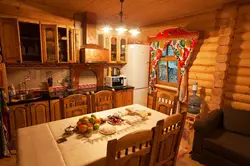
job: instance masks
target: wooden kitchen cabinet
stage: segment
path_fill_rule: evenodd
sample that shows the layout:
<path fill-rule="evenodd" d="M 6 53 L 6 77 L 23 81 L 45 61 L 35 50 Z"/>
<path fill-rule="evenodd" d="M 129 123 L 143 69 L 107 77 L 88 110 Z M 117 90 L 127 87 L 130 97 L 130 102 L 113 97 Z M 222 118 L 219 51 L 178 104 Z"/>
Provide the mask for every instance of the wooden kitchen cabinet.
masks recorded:
<path fill-rule="evenodd" d="M 12 142 L 15 144 L 16 137 L 16 133 L 17 129 L 29 126 L 31 125 L 31 123 L 30 118 L 31 120 L 30 113 L 30 108 L 28 104 L 21 104 L 12 106 L 9 107 L 12 112 L 11 111 L 9 115 L 10 125 L 10 134 Z"/>
<path fill-rule="evenodd" d="M 17 19 L 9 18 L 0 18 L 0 33 L 1 39 L 2 53 L 3 59 L 5 63 L 18 63 L 22 62 L 21 53 L 20 41 L 19 36 L 18 24 Z"/>
<path fill-rule="evenodd" d="M 51 121 L 61 120 L 60 119 L 62 118 L 60 108 L 60 104 L 59 99 L 54 99 L 56 100 L 51 100 L 50 103 L 50 111 Z"/>
<path fill-rule="evenodd" d="M 110 35 L 98 34 L 98 44 L 102 47 L 109 50 L 109 63 L 126 63 L 127 59 L 127 38 L 123 36 Z"/>
<path fill-rule="evenodd" d="M 153 107 L 153 96 L 152 95 L 148 95 L 147 107 L 152 109 Z"/>
<path fill-rule="evenodd" d="M 48 101 L 38 101 L 40 102 L 35 102 L 10 106 L 9 107 L 11 111 L 9 115 L 10 125 L 10 130 L 11 140 L 14 145 L 15 143 L 16 137 L 16 133 L 17 129 L 33 125 L 49 122 L 50 120 L 49 109 L 49 105 Z"/>
<path fill-rule="evenodd" d="M 115 107 L 120 107 L 128 105 L 132 105 L 133 103 L 133 89 L 129 89 L 127 90 L 119 90 L 115 92 Z"/>
<path fill-rule="evenodd" d="M 31 125 L 35 125 L 48 122 L 50 121 L 49 105 L 48 101 L 39 101 L 41 102 L 36 102 L 30 103 L 30 107 L 31 121 Z"/>

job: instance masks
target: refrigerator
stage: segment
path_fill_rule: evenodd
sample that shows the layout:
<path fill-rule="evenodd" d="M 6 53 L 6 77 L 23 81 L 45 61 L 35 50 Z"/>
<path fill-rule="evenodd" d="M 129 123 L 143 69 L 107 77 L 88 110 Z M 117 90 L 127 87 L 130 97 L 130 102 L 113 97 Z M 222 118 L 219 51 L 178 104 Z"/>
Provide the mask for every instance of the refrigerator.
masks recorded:
<path fill-rule="evenodd" d="M 125 75 L 127 79 L 127 85 L 133 86 L 134 88 L 133 104 L 140 104 L 147 107 L 148 84 L 149 66 L 149 51 L 150 53 L 149 45 L 135 44 L 129 44 L 127 48 L 127 63 L 121 70 L 122 75 Z"/>

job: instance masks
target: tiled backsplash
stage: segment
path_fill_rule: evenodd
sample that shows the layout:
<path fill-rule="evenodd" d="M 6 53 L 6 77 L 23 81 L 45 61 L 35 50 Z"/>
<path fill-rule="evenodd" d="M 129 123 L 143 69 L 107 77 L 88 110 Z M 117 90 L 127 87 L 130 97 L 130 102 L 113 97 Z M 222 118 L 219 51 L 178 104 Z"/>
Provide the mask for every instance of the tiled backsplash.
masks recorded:
<path fill-rule="evenodd" d="M 70 75 L 70 71 L 67 69 L 17 69 L 12 69 L 11 68 L 7 69 L 7 73 L 8 85 L 13 84 L 16 90 L 19 90 L 19 84 L 25 80 L 25 77 L 30 77 L 30 79 L 27 83 L 27 89 L 42 89 L 42 84 L 43 82 L 47 82 L 48 77 L 52 76 L 53 78 L 53 87 L 62 87 L 61 83 L 60 83 L 65 77 Z M 90 86 L 96 85 L 97 81 L 95 73 L 90 70 L 85 70 L 87 71 L 83 71 L 80 75 L 79 81 L 79 85 L 92 85 Z"/>

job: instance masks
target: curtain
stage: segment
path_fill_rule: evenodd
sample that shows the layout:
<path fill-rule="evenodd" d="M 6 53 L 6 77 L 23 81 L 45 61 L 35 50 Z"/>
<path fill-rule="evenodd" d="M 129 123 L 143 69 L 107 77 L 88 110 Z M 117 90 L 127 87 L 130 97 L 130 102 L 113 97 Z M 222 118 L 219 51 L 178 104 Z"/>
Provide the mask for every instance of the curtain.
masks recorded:
<path fill-rule="evenodd" d="M 5 126 L 3 118 L 3 111 L 5 106 L 4 97 L 2 91 L 3 93 L 3 89 L 0 88 L 0 157 L 4 157 L 8 155 L 9 153 L 8 149 L 7 132 L 6 126 Z"/>
<path fill-rule="evenodd" d="M 192 58 L 192 53 L 195 46 L 198 40 L 198 37 L 194 37 L 191 39 L 185 39 L 185 37 L 182 38 L 184 39 L 178 40 L 167 40 L 169 39 L 162 40 L 162 36 L 164 36 L 163 34 L 159 39 L 159 41 L 155 41 L 151 42 L 150 47 L 150 53 L 151 61 L 150 68 L 149 89 L 149 94 L 153 94 L 155 90 L 154 86 L 156 82 L 156 67 L 158 62 L 161 58 L 164 50 L 166 50 L 168 46 L 171 46 L 173 52 L 176 57 L 178 64 L 181 69 L 181 75 L 178 81 L 178 91 L 179 101 L 184 102 L 187 100 L 188 80 L 187 69 L 190 63 L 190 59 Z M 157 40 L 157 37 L 154 38 Z"/>

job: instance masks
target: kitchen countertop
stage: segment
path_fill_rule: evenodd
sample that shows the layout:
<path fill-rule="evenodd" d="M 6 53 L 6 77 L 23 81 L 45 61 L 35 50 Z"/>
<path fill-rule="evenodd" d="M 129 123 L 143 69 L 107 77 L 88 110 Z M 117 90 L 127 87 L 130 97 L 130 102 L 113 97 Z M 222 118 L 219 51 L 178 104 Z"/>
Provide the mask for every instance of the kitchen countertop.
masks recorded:
<path fill-rule="evenodd" d="M 6 105 L 10 106 L 19 104 L 23 104 L 33 102 L 44 101 L 58 99 L 61 97 L 66 97 L 73 94 L 86 94 L 88 92 L 97 92 L 103 90 L 109 90 L 113 89 L 110 87 L 104 86 L 100 86 L 92 89 L 79 89 L 73 92 L 55 92 L 57 93 L 52 92 L 48 92 L 39 97 L 34 98 L 30 99 L 22 100 L 14 102 L 11 102 Z M 116 90 L 115 91 L 130 89 L 132 89 L 135 87 L 131 86 L 120 86 L 118 87 L 114 87 L 112 88 Z"/>

